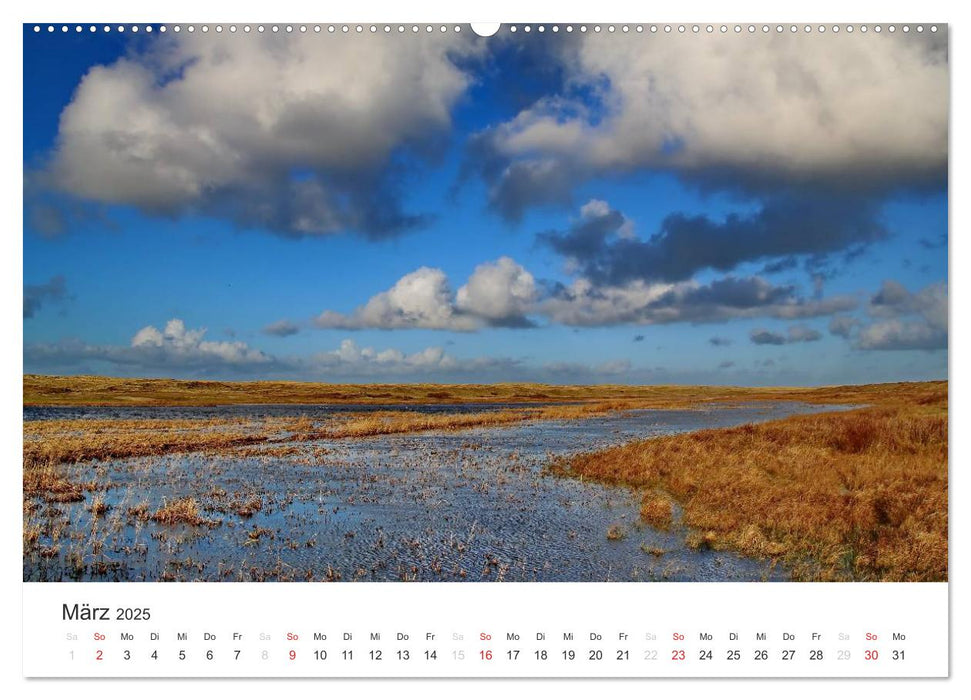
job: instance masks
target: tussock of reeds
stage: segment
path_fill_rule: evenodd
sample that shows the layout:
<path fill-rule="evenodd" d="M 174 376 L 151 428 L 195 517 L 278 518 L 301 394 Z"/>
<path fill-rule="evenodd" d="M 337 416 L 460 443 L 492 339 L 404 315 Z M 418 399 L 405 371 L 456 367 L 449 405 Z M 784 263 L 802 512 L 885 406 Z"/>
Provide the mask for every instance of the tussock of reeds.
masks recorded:
<path fill-rule="evenodd" d="M 196 500 L 191 497 L 185 497 L 164 505 L 151 515 L 151 519 L 163 525 L 175 525 L 182 524 L 196 526 L 206 524 L 206 520 L 202 518 Z"/>
<path fill-rule="evenodd" d="M 89 507 L 89 511 L 96 517 L 100 517 L 109 511 L 109 507 L 102 496 L 97 496 L 92 502 Z"/>
<path fill-rule="evenodd" d="M 731 549 L 755 557 L 783 557 L 799 580 L 837 580 L 945 581 L 948 573 L 948 496 L 947 449 L 948 429 L 945 394 L 936 401 L 923 402 L 905 394 L 895 397 L 894 404 L 845 412 L 793 417 L 766 423 L 655 438 L 562 460 L 553 465 L 552 472 L 647 490 L 640 513 L 647 523 L 662 527 L 670 518 L 655 489 L 671 494 L 683 507 L 683 524 L 689 528 L 688 545 L 697 548 Z"/>
<path fill-rule="evenodd" d="M 67 479 L 61 468 L 54 463 L 49 462 L 41 464 L 34 463 L 29 467 L 25 464 L 23 476 L 23 497 L 39 497 L 49 502 L 58 503 L 78 502 L 84 500 L 84 494 L 85 486 Z"/>
<path fill-rule="evenodd" d="M 624 539 L 626 536 L 626 532 L 620 525 L 614 524 L 607 529 L 606 538 L 611 541 L 616 541 Z"/>
<path fill-rule="evenodd" d="M 247 518 L 252 516 L 257 512 L 261 510 L 263 506 L 263 501 L 261 497 L 257 495 L 254 495 L 238 506 L 236 510 L 237 515 Z"/>

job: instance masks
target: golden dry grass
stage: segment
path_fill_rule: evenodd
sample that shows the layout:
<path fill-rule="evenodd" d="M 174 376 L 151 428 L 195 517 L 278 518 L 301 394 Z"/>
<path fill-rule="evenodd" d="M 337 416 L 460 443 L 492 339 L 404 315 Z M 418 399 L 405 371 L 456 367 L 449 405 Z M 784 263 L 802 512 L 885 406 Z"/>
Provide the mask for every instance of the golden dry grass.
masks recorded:
<path fill-rule="evenodd" d="M 524 411 L 516 410 L 490 412 L 447 414 L 426 414 L 410 412 L 383 411 L 359 415 L 332 427 L 310 432 L 300 438 L 322 438 L 331 439 L 350 438 L 438 430 L 460 430 L 464 428 L 503 425 L 525 420 L 528 416 Z"/>
<path fill-rule="evenodd" d="M 208 449 L 217 450 L 258 442 L 266 439 L 266 433 L 259 426 L 236 420 L 127 420 L 73 419 L 69 420 L 32 421 L 24 423 L 23 461 L 25 473 L 47 466 L 63 463 L 74 463 L 92 460 L 157 455 L 168 453 Z"/>
<path fill-rule="evenodd" d="M 946 384 L 913 385 L 908 392 L 871 391 L 869 398 L 876 406 L 850 411 L 793 417 L 761 424 L 675 435 L 642 441 L 558 461 L 550 469 L 555 473 L 646 490 L 641 514 L 652 526 L 666 520 L 655 489 L 671 494 L 683 508 L 683 524 L 690 528 L 688 546 L 734 550 L 746 555 L 784 558 L 798 580 L 835 580 L 945 581 L 948 573 L 948 429 Z"/>
<path fill-rule="evenodd" d="M 666 530 L 671 527 L 674 512 L 673 505 L 670 498 L 662 494 L 652 493 L 648 492 L 643 496 L 640 509 L 640 516 L 642 520 L 657 529 Z"/>

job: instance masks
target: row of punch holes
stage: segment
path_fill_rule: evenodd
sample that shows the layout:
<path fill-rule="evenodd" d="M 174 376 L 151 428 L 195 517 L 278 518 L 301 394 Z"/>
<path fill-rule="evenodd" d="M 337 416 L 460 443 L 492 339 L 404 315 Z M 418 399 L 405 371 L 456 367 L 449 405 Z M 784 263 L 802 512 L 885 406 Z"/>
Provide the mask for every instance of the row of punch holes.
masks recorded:
<path fill-rule="evenodd" d="M 369 33 L 440 33 L 464 31 L 461 25 L 346 24 L 252 25 L 179 25 L 34 25 L 33 32 L 64 33 L 126 32 L 137 33 L 195 32 L 264 33 Z M 876 32 L 925 32 L 925 25 L 828 25 L 739 24 L 703 25 L 696 24 L 630 25 L 584 25 L 521 25 L 512 24 L 502 26 L 509 33 L 579 32 L 610 33 L 718 33 L 752 34 L 761 33 L 830 33 Z M 937 25 L 929 25 L 926 30 L 938 32 Z"/>

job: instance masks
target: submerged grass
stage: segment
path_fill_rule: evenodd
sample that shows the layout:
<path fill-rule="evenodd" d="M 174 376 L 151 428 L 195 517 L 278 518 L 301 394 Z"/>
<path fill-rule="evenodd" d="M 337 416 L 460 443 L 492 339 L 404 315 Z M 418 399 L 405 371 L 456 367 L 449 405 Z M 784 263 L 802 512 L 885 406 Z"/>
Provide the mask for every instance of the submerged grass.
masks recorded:
<path fill-rule="evenodd" d="M 289 443 L 326 439 L 330 440 L 437 430 L 459 430 L 474 427 L 500 426 L 531 420 L 566 420 L 598 415 L 635 406 L 632 402 L 617 401 L 560 406 L 528 407 L 506 410 L 463 413 L 426 414 L 410 411 L 377 411 L 315 421 L 309 417 L 249 419 L 141 419 L 137 420 L 83 419 L 30 421 L 24 423 L 24 444 L 25 490 L 59 492 L 69 497 L 71 490 L 59 481 L 62 477 L 53 467 L 59 464 L 202 451 L 213 453 L 263 444 L 281 447 Z"/>
<path fill-rule="evenodd" d="M 682 523 L 690 529 L 687 545 L 696 548 L 731 549 L 750 556 L 783 558 L 791 567 L 795 578 L 805 580 L 945 581 L 948 573 L 948 492 L 947 451 L 948 431 L 946 387 L 917 385 L 909 392 L 874 392 L 879 405 L 852 411 L 792 417 L 761 424 L 660 437 L 560 460 L 551 467 L 553 473 L 644 489 L 641 517 L 652 526 L 663 527 L 671 521 L 670 502 L 666 507 L 657 489 L 671 495 L 683 508 Z"/>

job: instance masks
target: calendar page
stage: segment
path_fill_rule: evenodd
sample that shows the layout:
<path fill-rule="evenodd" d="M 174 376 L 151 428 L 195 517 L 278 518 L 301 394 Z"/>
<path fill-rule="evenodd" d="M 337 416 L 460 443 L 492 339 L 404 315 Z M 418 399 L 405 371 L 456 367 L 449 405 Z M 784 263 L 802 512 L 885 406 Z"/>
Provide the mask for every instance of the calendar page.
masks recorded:
<path fill-rule="evenodd" d="M 940 678 L 949 676 L 948 307 L 949 28 L 946 23 L 361 22 L 28 22 L 22 25 L 23 67 L 23 676 L 43 678 L 537 678 Z"/>

